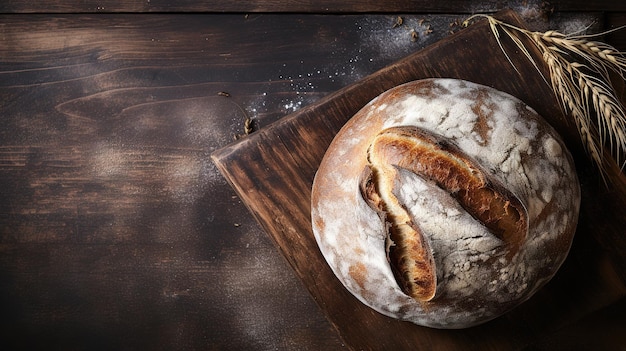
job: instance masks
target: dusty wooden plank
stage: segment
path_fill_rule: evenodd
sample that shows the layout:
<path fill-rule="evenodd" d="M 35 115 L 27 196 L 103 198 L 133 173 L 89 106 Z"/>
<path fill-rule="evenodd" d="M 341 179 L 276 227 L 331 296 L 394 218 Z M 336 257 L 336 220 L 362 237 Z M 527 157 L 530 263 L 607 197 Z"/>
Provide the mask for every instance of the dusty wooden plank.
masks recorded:
<path fill-rule="evenodd" d="M 466 15 L 404 15 L 406 27 L 391 29 L 396 14 L 321 16 L 313 15 L 223 14 L 216 15 L 164 14 L 127 15 L 86 13 L 49 15 L 6 15 L 0 17 L 0 103 L 3 113 L 0 135 L 0 303 L 1 346 L 19 341 L 24 348 L 167 348 L 276 349 L 323 350 L 342 348 L 340 341 L 282 258 L 207 158 L 210 152 L 231 142 L 234 134 L 243 133 L 243 109 L 264 130 L 269 124 L 425 46 L 446 37 L 452 23 Z M 534 16 L 537 25 L 571 28 L 602 20 L 599 13 L 557 13 L 548 20 Z M 423 19 L 436 30 L 411 43 L 408 32 Z M 298 159 L 298 167 L 311 168 L 317 157 Z M 604 256 L 595 251 L 577 258 L 581 263 Z M 603 245 L 611 254 L 616 246 L 607 235 Z M 283 143 L 285 147 L 303 148 L 302 140 Z M 423 341 L 428 344 L 448 345 L 444 338 Z M 504 343 L 505 332 L 493 342 L 494 346 Z M 230 99 L 216 95 L 221 91 L 230 92 Z M 291 134 L 299 137 L 305 124 Z M 596 275 L 601 283 L 607 274 Z M 575 264 L 569 274 L 580 270 Z"/>
<path fill-rule="evenodd" d="M 626 30 L 620 29 L 612 32 L 605 37 L 606 40 L 617 48 L 623 51 L 626 47 Z M 626 25 L 626 12 L 615 13 L 607 14 L 606 19 L 606 29 L 617 29 L 625 25 Z"/>
<path fill-rule="evenodd" d="M 535 343 L 529 346 L 530 349 L 549 350 L 597 349 L 598 350 L 609 350 L 614 349 L 619 345 L 623 345 L 626 341 L 626 322 L 623 317 L 626 312 L 626 299 L 623 299 L 607 307 L 586 316 L 572 325 L 565 327 Z M 587 338 L 572 338 L 572 335 L 587 335 Z"/>
<path fill-rule="evenodd" d="M 333 82 L 327 75 L 338 70 L 330 62 L 346 62 L 355 55 L 360 35 L 354 23 L 338 18 L 318 21 L 293 15 L 246 18 L 242 15 L 196 16 L 176 15 L 122 16 L 2 16 L 0 47 L 0 103 L 4 107 L 0 135 L 0 287 L 0 349 L 126 349 L 336 349 L 342 344 L 299 282 L 209 160 L 210 152 L 232 141 L 234 134 L 243 133 L 244 111 L 263 125 L 343 84 L 339 77 Z M 385 65 L 388 53 L 362 62 L 368 65 Z M 309 44 L 321 30 L 326 34 L 312 50 Z M 296 76 L 320 70 L 313 78 Z M 220 91 L 230 92 L 230 98 L 218 95 Z M 354 51 L 332 52 L 341 47 Z M 296 25 L 300 33 L 287 32 Z M 315 92 L 306 82 L 320 88 Z"/>
<path fill-rule="evenodd" d="M 26 0 L 14 0 L 0 5 L 0 13 L 100 13 L 133 12 L 139 13 L 150 12 L 230 12 L 253 13 L 267 12 L 332 13 L 365 13 L 382 12 L 391 13 L 395 12 L 416 13 L 461 13 L 494 12 L 509 8 L 522 12 L 524 10 L 550 12 L 555 10 L 560 11 L 606 11 L 611 12 L 626 11 L 626 5 L 620 0 L 606 0 L 593 2 L 580 0 L 531 1 L 519 0 L 504 2 L 495 2 L 491 0 L 468 1 L 458 0 L 435 1 L 421 0 L 399 0 L 391 2 L 384 2 L 368 0 L 346 0 L 338 1 L 326 0 L 307 2 L 292 0 L 273 0 L 233 1 L 229 2 L 212 0 L 186 0 L 173 2 L 166 0 L 152 0 L 139 2 L 130 0 L 90 0 L 78 2 L 67 0 L 59 0 L 42 3 L 36 3 Z"/>
<path fill-rule="evenodd" d="M 612 251 L 619 252 L 624 244 L 623 238 L 618 238 L 626 221 L 615 212 L 626 208 L 624 198 L 626 179 L 617 173 L 614 191 L 602 191 L 588 164 L 577 139 L 577 132 L 562 114 L 554 97 L 534 67 L 522 58 L 513 57 L 515 65 L 522 71 L 523 81 L 502 55 L 487 26 L 477 25 L 391 65 L 321 101 L 282 120 L 244 141 L 218 151 L 212 155 L 218 166 L 253 213 L 273 239 L 347 343 L 352 349 L 468 349 L 503 349 L 520 348 L 622 298 L 626 293 L 626 279 L 620 272 L 621 261 L 598 245 L 606 230 L 615 242 Z M 522 307 L 499 319 L 476 328 L 459 331 L 439 331 L 400 322 L 376 314 L 349 295 L 336 279 L 317 250 L 310 228 L 309 205 L 310 187 L 316 168 L 330 139 L 349 117 L 372 98 L 388 88 L 413 79 L 432 76 L 456 77 L 490 85 L 518 96 L 541 114 L 561 132 L 577 159 L 586 196 L 579 231 L 580 238 L 560 276 Z M 574 287 L 580 284 L 580 273 L 588 278 L 583 287 Z M 609 211 L 606 216 L 596 215 L 596 211 Z M 312 145 L 305 140 L 321 140 Z"/>
<path fill-rule="evenodd" d="M 77 245 L 63 244 L 1 244 L 0 264 L 2 271 L 0 285 L 3 300 L 0 321 L 0 346 L 4 349 L 41 349 L 45 348 L 76 349 L 204 349 L 208 347 L 220 349 L 261 349 L 275 347 L 288 349 L 298 345 L 308 350 L 333 349 L 338 345 L 330 339 L 318 336 L 332 333 L 328 324 L 310 319 L 300 319 L 302 309 L 316 309 L 308 296 L 286 286 L 292 278 L 281 257 L 274 255 L 272 246 L 255 243 L 244 249 L 238 246 L 225 246 L 220 252 L 201 260 L 183 243 L 109 244 Z M 251 297 L 264 301 L 274 301 L 277 287 L 284 292 L 277 304 L 265 303 L 254 309 L 237 302 Z M 285 268 L 270 275 L 260 272 L 261 265 Z M 279 308 L 282 305 L 299 306 L 300 310 Z M 268 321 L 275 325 L 276 331 L 268 327 Z M 24 255 L 26 246 L 30 255 Z"/>
<path fill-rule="evenodd" d="M 96 104 L 104 114 L 114 114 L 140 103 L 160 103 L 175 93 L 179 99 L 205 98 L 207 103 L 221 104 L 225 121 L 233 125 L 244 120 L 240 105 L 261 127 L 354 81 L 413 51 L 448 35 L 448 24 L 458 20 L 459 16 L 425 17 L 405 17 L 407 25 L 414 25 L 421 19 L 445 29 L 420 38 L 418 42 L 411 42 L 408 27 L 392 30 L 394 15 L 366 16 L 216 15 L 210 16 L 188 15 L 165 15 L 135 16 L 131 15 L 9 16 L 2 17 L 3 39 L 0 43 L 0 57 L 3 67 L 1 85 L 7 101 L 25 91 L 33 93 L 38 105 L 49 103 L 48 94 L 54 92 L 57 96 L 60 113 L 79 117 L 76 110 L 85 104 Z M 98 120 L 82 119 L 81 128 L 94 128 Z M 230 92 L 230 100 L 216 95 L 220 91 Z M 51 134 L 63 126 L 59 124 L 49 129 Z M 241 133 L 241 129 L 234 129 L 230 134 Z M 45 106 L 55 112 L 57 106 Z M 17 138 L 13 131 L 7 138 Z"/>

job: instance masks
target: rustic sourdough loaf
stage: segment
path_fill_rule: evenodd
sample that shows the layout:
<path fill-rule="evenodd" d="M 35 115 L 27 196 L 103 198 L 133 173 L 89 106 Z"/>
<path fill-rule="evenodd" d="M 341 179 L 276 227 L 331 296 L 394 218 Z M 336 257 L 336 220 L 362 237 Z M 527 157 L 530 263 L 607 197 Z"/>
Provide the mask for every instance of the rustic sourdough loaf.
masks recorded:
<path fill-rule="evenodd" d="M 312 218 L 313 230 L 321 252 L 340 282 L 363 303 L 388 316 L 435 328 L 461 328 L 483 323 L 504 313 L 527 299 L 553 276 L 567 255 L 575 232 L 580 200 L 579 184 L 571 157 L 558 135 L 536 112 L 514 97 L 488 87 L 453 79 L 427 79 L 407 83 L 385 92 L 363 108 L 342 128 L 327 150 L 314 181 L 312 192 Z"/>

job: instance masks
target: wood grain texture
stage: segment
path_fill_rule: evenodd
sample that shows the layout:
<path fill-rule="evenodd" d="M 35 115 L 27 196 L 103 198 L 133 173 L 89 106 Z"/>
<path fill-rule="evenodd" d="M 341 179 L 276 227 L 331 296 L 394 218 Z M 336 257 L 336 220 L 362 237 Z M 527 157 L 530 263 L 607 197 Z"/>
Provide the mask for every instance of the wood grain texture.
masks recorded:
<path fill-rule="evenodd" d="M 23 13 L 0 15 L 0 284 L 0 350 L 134 349 L 163 350 L 341 350 L 345 347 L 300 280 L 209 159 L 209 154 L 233 141 L 234 135 L 243 133 L 244 112 L 254 119 L 255 129 L 264 130 L 287 114 L 297 111 L 458 30 L 454 23 L 468 17 L 465 12 L 403 14 L 405 26 L 392 29 L 397 13 L 335 15 L 254 13 L 249 15 L 221 13 L 253 2 L 161 1 L 139 13 L 149 1 L 51 1 L 43 3 L 17 0 L 0 2 L 3 11 Z M 569 299 L 551 299 L 550 315 L 570 309 L 561 320 L 554 317 L 525 328 L 540 329 L 547 325 L 555 332 L 540 341 L 549 346 L 575 335 L 619 335 L 623 313 L 623 303 L 612 304 L 590 315 L 586 297 L 596 294 L 601 300 L 620 286 L 624 272 L 611 264 L 624 256 L 623 243 L 611 222 L 601 223 L 603 218 L 622 214 L 609 203 L 588 211 L 598 220 L 586 223 L 608 233 L 576 241 L 577 253 L 562 278 L 575 293 Z M 539 2 L 475 2 L 493 11 L 507 4 L 518 6 L 527 22 L 537 28 L 579 29 L 593 23 L 592 32 L 604 29 L 604 12 L 590 11 L 614 2 L 593 3 L 579 12 L 557 11 L 547 18 L 536 10 Z M 425 30 L 428 24 L 434 31 L 411 42 L 410 29 Z M 588 191 L 589 198 L 602 204 L 607 194 Z M 586 272 L 588 285 L 575 284 L 579 272 Z M 209 6 L 220 14 L 189 13 Z M 434 8 L 453 9 L 442 1 L 427 3 Z M 600 260 L 605 264 L 585 269 L 584 262 Z M 338 8 L 352 8 L 351 0 L 333 3 Z M 230 92 L 230 98 L 218 96 L 219 91 Z M 302 9 L 316 6 L 298 2 Z M 315 158 L 302 162 L 308 168 Z M 579 315 L 579 322 L 567 324 Z M 443 340 L 441 348 L 453 342 Z"/>
<path fill-rule="evenodd" d="M 309 1 L 287 0 L 258 0 L 236 1 L 199 0 L 147 0 L 143 1 L 125 0 L 87 0 L 83 1 L 61 0 L 43 2 L 34 2 L 26 0 L 14 0 L 0 3 L 0 13 L 105 13 L 128 12 L 134 13 L 155 12 L 221 12 L 260 13 L 264 12 L 313 13 L 370 13 L 377 12 L 392 13 L 396 12 L 413 13 L 463 13 L 494 12 L 508 8 L 538 11 L 595 11 L 618 12 L 626 11 L 626 4 L 619 0 L 607 0 L 599 2 L 579 0 L 528 1 L 524 0 L 503 1 L 485 0 L 470 1 L 460 0 L 435 1 L 425 0 L 399 0 L 389 1 L 353 0 L 336 1 L 328 0 Z"/>
<path fill-rule="evenodd" d="M 341 349 L 341 342 L 285 262 L 210 161 L 209 154 L 243 132 L 244 110 L 261 127 L 319 96 L 342 87 L 346 80 L 334 72 L 370 71 L 411 50 L 412 42 L 392 53 L 378 54 L 375 47 L 362 53 L 370 59 L 351 66 L 348 61 L 357 54 L 360 33 L 354 23 L 377 23 L 377 19 L 303 16 L 183 15 L 106 15 L 42 16 L 5 16 L 0 19 L 0 103 L 2 107 L 0 139 L 0 349 L 221 349 L 225 350 L 276 349 Z M 387 26 L 392 16 L 382 16 L 379 20 Z M 231 92 L 229 98 L 217 95 L 219 91 Z M 313 51 L 308 43 L 319 38 Z"/>
<path fill-rule="evenodd" d="M 626 180 L 623 174 L 616 172 L 614 189 L 608 192 L 599 184 L 582 151 L 573 127 L 562 114 L 552 93 L 533 66 L 522 59 L 513 58 L 524 80 L 515 72 L 499 50 L 487 25 L 482 22 L 391 65 L 369 76 L 241 141 L 213 153 L 213 159 L 247 206 L 270 235 L 348 345 L 354 350 L 377 349 L 401 350 L 416 349 L 432 350 L 477 349 L 484 350 L 521 349 L 549 341 L 552 333 L 569 328 L 595 312 L 619 302 L 626 294 L 626 276 L 623 269 L 624 240 L 622 235 L 626 220 L 621 213 L 625 207 Z M 387 318 L 366 307 L 348 293 L 334 276 L 319 253 L 310 228 L 310 189 L 317 166 L 332 138 L 347 119 L 378 94 L 398 84 L 425 77 L 454 77 L 492 86 L 515 95 L 534 108 L 560 131 L 576 158 L 583 185 L 584 201 L 576 240 L 570 256 L 556 278 L 523 306 L 496 320 L 475 328 L 455 331 L 432 330 Z M 623 339 L 621 326 L 611 334 L 610 343 Z M 570 338 L 587 339 L 589 335 L 568 334 Z M 519 23 L 513 13 L 506 13 L 508 20 Z"/>

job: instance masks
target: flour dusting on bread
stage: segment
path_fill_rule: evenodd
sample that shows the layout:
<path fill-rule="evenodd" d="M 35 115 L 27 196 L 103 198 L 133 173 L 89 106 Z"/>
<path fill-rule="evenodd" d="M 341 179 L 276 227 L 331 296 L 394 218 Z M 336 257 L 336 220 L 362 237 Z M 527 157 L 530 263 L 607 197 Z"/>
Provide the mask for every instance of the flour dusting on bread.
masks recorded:
<path fill-rule="evenodd" d="M 427 326 L 441 328 L 462 328 L 482 323 L 501 315 L 529 298 L 554 275 L 568 253 L 575 230 L 580 202 L 580 190 L 572 159 L 559 136 L 533 109 L 514 97 L 486 86 L 456 79 L 426 79 L 401 85 L 382 94 L 359 111 L 339 132 L 326 153 L 315 178 L 312 194 L 312 214 L 313 230 L 320 249 L 337 278 L 362 302 L 385 315 Z M 408 246 L 397 248 L 398 230 L 409 236 Z M 416 281 L 418 294 L 414 288 L 407 279 Z M 428 280 L 435 283 L 433 290 L 429 290 Z"/>

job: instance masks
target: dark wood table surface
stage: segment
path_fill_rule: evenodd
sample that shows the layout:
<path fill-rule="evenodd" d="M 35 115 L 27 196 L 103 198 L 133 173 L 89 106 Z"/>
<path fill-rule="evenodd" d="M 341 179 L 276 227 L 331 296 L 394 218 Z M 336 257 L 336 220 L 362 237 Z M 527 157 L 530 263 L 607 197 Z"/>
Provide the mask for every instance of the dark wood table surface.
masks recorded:
<path fill-rule="evenodd" d="M 621 1 L 457 1 L 248 1 L 79 1 L 59 0 L 44 2 L 19 0 L 0 3 L 0 349 L 121 350 L 336 350 L 348 348 L 282 256 L 211 161 L 211 153 L 244 136 L 248 118 L 254 132 L 408 55 L 449 36 L 471 13 L 491 13 L 508 7 L 518 12 L 531 29 L 598 32 L 626 24 L 626 3 Z M 611 284 L 598 287 L 623 296 L 620 301 L 594 310 L 545 339 L 528 341 L 528 350 L 588 349 L 597 337 L 607 338 L 621 351 L 626 343 L 626 236 L 611 235 L 579 239 L 579 250 L 603 250 L 613 262 L 623 261 L 625 269 L 600 272 Z M 619 49 L 626 50 L 625 29 L 604 38 Z M 403 18 L 402 26 L 393 26 L 398 16 Z"/>

